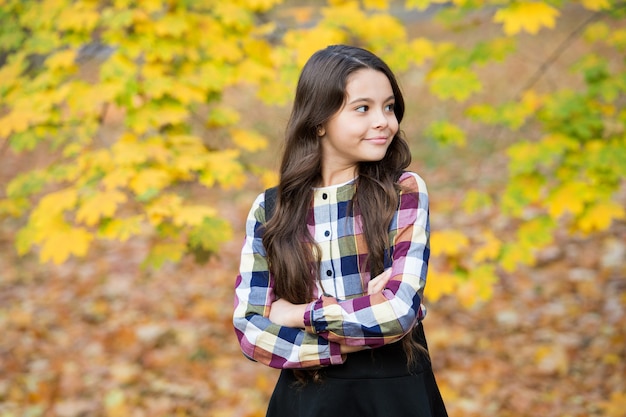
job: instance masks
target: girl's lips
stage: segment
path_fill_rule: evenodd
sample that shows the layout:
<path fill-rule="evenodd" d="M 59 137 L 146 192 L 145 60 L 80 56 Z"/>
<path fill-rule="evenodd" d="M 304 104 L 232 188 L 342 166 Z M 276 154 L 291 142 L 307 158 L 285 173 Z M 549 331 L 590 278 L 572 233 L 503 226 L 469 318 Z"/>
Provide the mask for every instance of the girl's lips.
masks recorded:
<path fill-rule="evenodd" d="M 387 143 L 388 139 L 387 137 L 374 137 L 372 138 L 367 138 L 366 141 L 373 144 L 377 144 L 382 145 Z"/>

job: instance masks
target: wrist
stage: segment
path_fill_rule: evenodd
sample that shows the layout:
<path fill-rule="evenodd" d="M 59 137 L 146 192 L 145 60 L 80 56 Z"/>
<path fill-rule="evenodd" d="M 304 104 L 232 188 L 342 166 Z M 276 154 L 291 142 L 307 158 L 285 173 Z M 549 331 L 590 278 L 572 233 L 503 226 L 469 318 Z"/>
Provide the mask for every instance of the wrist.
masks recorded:
<path fill-rule="evenodd" d="M 291 323 L 290 327 L 299 328 L 305 328 L 304 321 L 304 316 L 307 308 L 307 304 L 294 304 L 292 310 L 290 314 Z"/>

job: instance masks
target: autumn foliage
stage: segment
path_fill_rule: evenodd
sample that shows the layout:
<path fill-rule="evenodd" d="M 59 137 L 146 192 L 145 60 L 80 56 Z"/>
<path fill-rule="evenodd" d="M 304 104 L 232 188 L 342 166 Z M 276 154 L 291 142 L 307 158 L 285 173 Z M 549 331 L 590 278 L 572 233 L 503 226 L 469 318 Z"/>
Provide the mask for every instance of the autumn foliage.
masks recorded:
<path fill-rule="evenodd" d="M 435 303 L 432 337 L 444 391 L 454 415 L 564 415 L 556 404 L 562 396 L 570 398 L 567 415 L 625 416 L 624 353 L 626 176 L 626 8 L 614 0 L 546 1 L 330 0 L 323 5 L 303 6 L 280 0 L 198 0 L 28 1 L 0 0 L 0 216 L 3 272 L 0 276 L 0 327 L 7 326 L 0 348 L 0 368 L 11 374 L 0 381 L 0 417 L 23 415 L 260 415 L 274 375 L 242 360 L 230 341 L 229 309 L 242 217 L 257 191 L 275 183 L 275 159 L 287 109 L 300 68 L 313 51 L 333 43 L 352 43 L 376 51 L 400 74 L 409 106 L 403 126 L 412 143 L 416 169 L 427 179 L 433 199 L 432 265 L 426 290 L 429 303 Z M 588 396 L 546 386 L 539 398 L 532 398 L 537 381 L 586 376 Z M 498 384 L 512 372 L 521 373 L 508 389 Z M 581 354 L 586 348 L 600 370 L 593 370 Z M 525 313 L 539 305 L 551 307 L 534 315 Z M 555 330 L 537 337 L 536 325 Z M 480 374 L 471 388 L 465 383 L 471 374 Z"/>

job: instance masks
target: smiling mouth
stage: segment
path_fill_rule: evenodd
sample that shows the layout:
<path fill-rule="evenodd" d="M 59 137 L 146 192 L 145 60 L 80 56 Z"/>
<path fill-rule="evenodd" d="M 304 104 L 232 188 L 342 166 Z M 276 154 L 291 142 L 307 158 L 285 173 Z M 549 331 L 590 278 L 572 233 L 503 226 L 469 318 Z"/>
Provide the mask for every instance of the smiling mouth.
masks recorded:
<path fill-rule="evenodd" d="M 373 138 L 367 138 L 366 141 L 375 144 L 386 144 L 388 140 L 388 137 L 375 137 Z"/>

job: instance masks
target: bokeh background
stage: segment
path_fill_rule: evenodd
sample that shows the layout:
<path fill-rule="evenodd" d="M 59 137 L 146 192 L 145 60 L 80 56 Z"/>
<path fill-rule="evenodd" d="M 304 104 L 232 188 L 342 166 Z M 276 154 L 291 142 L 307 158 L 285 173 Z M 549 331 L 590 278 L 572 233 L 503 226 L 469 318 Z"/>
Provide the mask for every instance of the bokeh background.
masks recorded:
<path fill-rule="evenodd" d="M 256 195 L 275 183 L 283 133 L 298 71 L 313 51 L 337 42 L 363 46 L 381 55 L 397 73 L 408 105 L 402 127 L 414 154 L 411 168 L 425 177 L 431 197 L 432 257 L 425 303 L 429 310 L 425 325 L 435 372 L 451 416 L 545 417 L 626 416 L 626 67 L 626 15 L 624 3 L 610 0 L 552 1 L 384 1 L 201 0 L 27 1 L 0 0 L 0 417 L 77 416 L 262 416 L 279 371 L 249 361 L 241 355 L 231 324 L 234 285 L 247 212 Z"/>

